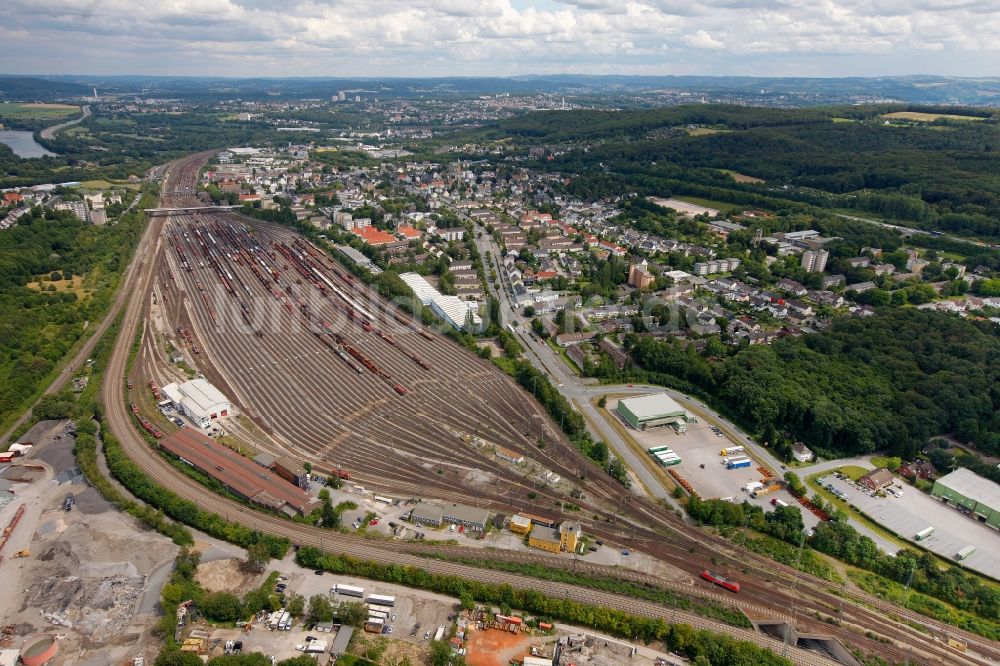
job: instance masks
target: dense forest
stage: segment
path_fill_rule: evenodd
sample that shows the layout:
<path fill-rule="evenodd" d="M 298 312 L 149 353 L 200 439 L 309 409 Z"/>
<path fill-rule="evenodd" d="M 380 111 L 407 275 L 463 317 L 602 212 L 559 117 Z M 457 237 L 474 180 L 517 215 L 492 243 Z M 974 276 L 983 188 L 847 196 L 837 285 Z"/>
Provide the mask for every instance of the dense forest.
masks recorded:
<path fill-rule="evenodd" d="M 648 338 L 633 342 L 631 356 L 640 367 L 668 380 L 675 378 L 722 401 L 766 441 L 773 443 L 787 434 L 821 453 L 832 457 L 884 450 L 909 458 L 934 436 L 949 433 L 991 455 L 1000 452 L 1000 338 L 993 323 L 967 321 L 947 314 L 908 308 L 883 310 L 873 318 L 837 318 L 829 330 L 806 336 L 785 338 L 767 346 L 752 346 L 715 364 L 679 343 Z"/>
<path fill-rule="evenodd" d="M 143 229 L 146 218 L 142 212 L 125 213 L 117 224 L 95 227 L 79 220 L 70 213 L 36 208 L 19 220 L 19 224 L 0 234 L 0 396 L 0 425 L 24 408 L 25 400 L 37 391 L 42 381 L 75 343 L 106 311 L 132 249 Z M 152 199 L 147 199 L 143 205 L 151 205 Z"/>
<path fill-rule="evenodd" d="M 773 208 L 786 208 L 796 203 L 838 209 L 853 208 L 925 228 L 983 237 L 1000 237 L 1000 121 L 982 110 L 950 112 L 970 115 L 968 122 L 943 119 L 930 123 L 888 122 L 880 114 L 905 108 L 888 106 L 789 110 L 701 105 L 631 112 L 578 111 L 537 113 L 507 120 L 479 133 L 478 138 L 512 137 L 519 143 L 585 144 L 586 149 L 573 149 L 548 163 L 548 168 L 583 175 L 575 194 L 616 195 L 631 190 L 646 194 L 687 194 Z M 738 183 L 722 170 L 731 170 L 767 181 L 762 184 Z"/>

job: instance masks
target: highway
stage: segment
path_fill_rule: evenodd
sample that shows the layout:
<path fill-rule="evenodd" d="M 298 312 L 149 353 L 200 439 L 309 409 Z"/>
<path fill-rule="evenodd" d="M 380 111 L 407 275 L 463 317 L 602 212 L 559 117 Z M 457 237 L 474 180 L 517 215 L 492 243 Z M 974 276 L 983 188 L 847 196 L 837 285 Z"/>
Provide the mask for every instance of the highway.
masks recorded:
<path fill-rule="evenodd" d="M 905 236 L 922 235 L 939 237 L 950 241 L 968 244 L 984 248 L 989 248 L 993 247 L 990 243 L 944 233 L 932 233 L 926 230 L 907 227 L 900 225 L 839 213 L 835 213 L 836 216 L 848 220 L 861 222 L 872 225 L 894 230 Z"/>
<path fill-rule="evenodd" d="M 624 544 L 655 555 L 693 575 L 710 559 L 718 558 L 742 569 L 744 589 L 731 602 L 740 606 L 759 605 L 781 618 L 789 608 L 800 607 L 797 625 L 804 631 L 833 634 L 841 641 L 900 662 L 907 658 L 906 646 L 914 645 L 914 663 L 973 664 L 985 663 L 971 655 L 960 655 L 887 615 L 932 627 L 932 632 L 965 633 L 939 627 L 920 616 L 866 595 L 856 595 L 862 604 L 828 593 L 827 584 L 752 553 L 736 553 L 728 542 L 688 526 L 653 503 L 638 498 L 625 508 L 630 521 L 649 520 L 659 531 L 619 525 L 594 527 L 595 533 L 620 536 Z M 133 426 L 121 381 L 134 337 L 134 328 L 126 325 L 117 337 L 102 389 L 106 427 L 119 439 L 126 453 L 157 483 L 230 520 L 291 539 L 296 544 L 317 546 L 325 550 L 383 562 L 414 565 L 438 573 L 448 573 L 472 580 L 500 582 L 561 597 L 708 628 L 774 648 L 779 653 L 786 649 L 780 641 L 637 599 L 468 566 L 421 558 L 412 553 L 420 547 L 398 542 L 373 542 L 364 538 L 302 525 L 251 509 L 217 495 L 181 473 L 155 452 Z M 144 313 L 155 275 L 154 270 L 130 271 L 124 291 L 132 296 L 125 307 L 125 321 L 147 324 Z M 159 231 L 172 216 L 153 219 L 136 256 L 146 266 L 164 247 Z M 197 177 L 198 159 L 188 159 L 170 165 L 163 190 L 173 191 L 174 180 Z M 849 626 L 829 625 L 813 617 L 815 613 L 830 613 L 832 609 L 847 625 L 860 626 L 889 637 L 888 642 L 868 638 Z M 800 664 L 830 664 L 825 657 L 795 648 L 787 648 L 789 657 Z M 614 492 L 613 482 L 606 477 L 589 479 L 592 492 Z M 540 558 L 532 554 L 508 554 L 498 551 L 476 551 L 476 557 L 503 558 Z M 971 634 L 967 639 L 978 650 L 990 649 Z M 185 201 L 165 200 L 164 207 L 186 205 Z M 444 546 L 449 552 L 471 554 L 468 550 Z M 554 557 L 545 561 L 556 563 L 560 558 Z"/>
<path fill-rule="evenodd" d="M 82 114 L 80 118 L 75 119 L 46 128 L 40 131 L 40 138 L 50 140 L 54 138 L 55 133 L 67 127 L 80 123 L 91 115 L 91 110 L 89 105 L 84 105 L 82 108 Z"/>

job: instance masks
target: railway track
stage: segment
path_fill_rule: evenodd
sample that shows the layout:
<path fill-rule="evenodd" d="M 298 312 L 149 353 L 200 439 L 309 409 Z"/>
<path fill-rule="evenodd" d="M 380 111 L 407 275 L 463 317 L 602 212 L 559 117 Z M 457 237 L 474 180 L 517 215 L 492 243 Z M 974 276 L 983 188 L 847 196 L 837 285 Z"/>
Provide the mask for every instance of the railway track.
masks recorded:
<path fill-rule="evenodd" d="M 689 527 L 660 507 L 639 499 L 629 501 L 618 516 L 613 507 L 623 489 L 581 456 L 519 387 L 444 339 L 417 326 L 404 326 L 370 304 L 380 302 L 367 286 L 351 279 L 331 261 L 310 255 L 311 267 L 326 279 L 310 282 L 308 273 L 267 251 L 268 243 L 284 242 L 307 256 L 309 250 L 288 230 L 254 223 L 257 238 L 237 240 L 233 228 L 223 234 L 219 225 L 244 226 L 248 221 L 236 215 L 211 213 L 196 223 L 215 230 L 239 254 L 214 254 L 214 265 L 184 268 L 178 255 L 165 247 L 134 293 L 144 295 L 162 281 L 168 319 L 184 317 L 195 329 L 216 379 L 244 404 L 252 406 L 254 419 L 263 427 L 277 432 L 314 463 L 358 469 L 357 478 L 380 489 L 466 501 L 471 497 L 496 508 L 563 514 L 537 505 L 541 502 L 559 502 L 564 496 L 497 465 L 489 482 L 470 482 L 459 470 L 484 469 L 484 456 L 459 437 L 469 433 L 522 452 L 585 488 L 590 499 L 580 513 L 598 512 L 606 521 L 584 521 L 588 531 L 649 553 L 694 575 L 714 556 L 736 571 L 748 570 L 743 594 L 727 602 L 784 617 L 799 603 L 799 630 L 833 634 L 846 643 L 900 662 L 910 657 L 908 640 L 916 644 L 914 663 L 977 663 L 882 615 L 887 612 L 924 625 L 934 625 L 925 618 L 863 596 L 848 604 L 825 588 L 829 585 L 749 553 L 736 553 L 732 544 Z M 370 559 L 408 563 L 430 569 L 446 565 L 473 579 L 485 570 L 419 557 L 407 544 L 372 544 L 255 513 L 215 495 L 178 472 L 148 448 L 133 429 L 117 383 L 108 382 L 103 390 L 110 427 L 136 462 L 160 483 L 226 517 L 291 538 L 296 543 L 314 545 Z M 442 383 L 396 345 L 348 320 L 343 310 L 354 298 L 357 312 L 367 312 L 368 325 L 386 330 L 431 367 L 444 367 L 448 385 L 463 371 L 470 383 L 458 389 L 470 395 L 500 395 L 481 406 L 483 418 L 475 424 L 435 413 L 451 394 L 437 395 Z M 408 389 L 406 396 L 387 389 L 384 381 L 355 373 L 300 322 L 304 312 L 327 323 L 339 322 L 358 350 L 370 358 L 392 358 L 392 372 Z M 890 645 L 806 617 L 817 611 L 833 616 L 839 615 L 891 639 Z M 235 324 L 251 324 L 239 312 L 256 322 L 300 321 L 294 338 L 265 331 L 262 337 Z M 316 392 L 353 410 L 345 420 L 326 417 Z M 261 249 L 261 275 L 266 267 L 277 290 L 268 291 L 250 264 L 253 242 Z M 143 345 L 141 371 L 159 374 L 155 347 Z M 404 423 L 386 418 L 385 410 L 416 401 Z M 109 377 L 122 373 L 127 352 L 119 340 Z M 141 295 L 131 300 L 127 319 L 138 320 L 145 302 Z M 218 368 L 243 369 L 238 389 Z M 421 443 L 420 453 L 392 446 L 401 438 Z M 507 560 L 540 562 L 497 550 L 489 556 Z M 169 228 L 191 227 L 190 216 L 166 220 Z M 650 583 L 691 594 L 698 585 L 671 587 L 652 577 Z M 230 344 L 237 335 L 254 337 L 254 347 Z M 529 588 L 563 589 L 520 576 Z M 527 405 L 525 415 L 503 407 L 504 401 Z M 330 299 L 335 287 L 350 297 L 339 305 Z M 988 642 L 972 637 L 970 645 L 989 654 Z M 610 604 L 631 603 L 613 595 L 602 598 Z M 569 586 L 578 600 L 593 593 Z M 202 249 L 203 260 L 214 253 L 188 244 L 188 254 Z M 197 176 L 197 165 L 175 173 Z M 724 595 L 702 593 L 697 596 L 725 601 Z M 489 574 L 509 581 L 512 575 L 490 570 Z M 538 501 L 526 501 L 528 491 L 539 493 Z M 269 391 L 274 397 L 262 403 L 258 396 Z M 219 269 L 226 273 L 230 289 L 219 278 Z M 654 604 L 660 617 L 667 616 L 665 607 Z M 210 284 L 216 289 L 210 298 L 204 293 Z M 544 436 L 545 448 L 531 446 Z M 278 381 L 285 391 L 273 390 Z"/>

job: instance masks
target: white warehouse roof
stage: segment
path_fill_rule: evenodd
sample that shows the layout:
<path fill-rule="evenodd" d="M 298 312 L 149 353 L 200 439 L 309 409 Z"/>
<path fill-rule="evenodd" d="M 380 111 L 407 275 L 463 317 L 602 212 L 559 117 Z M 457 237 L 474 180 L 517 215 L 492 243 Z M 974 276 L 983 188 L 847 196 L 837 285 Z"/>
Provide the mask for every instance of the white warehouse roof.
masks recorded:
<path fill-rule="evenodd" d="M 228 404 L 228 400 L 217 388 L 210 384 L 207 380 L 199 378 L 184 383 L 179 387 L 181 392 L 197 407 L 206 412 L 211 411 L 213 407 L 224 403 Z"/>
<path fill-rule="evenodd" d="M 995 510 L 1000 511 L 1000 485 L 976 474 L 967 468 L 959 467 L 950 473 L 938 479 L 937 482 L 969 499 L 973 500 L 980 504 L 990 507 Z"/>
<path fill-rule="evenodd" d="M 432 308 L 446 319 L 454 328 L 459 329 L 465 326 L 469 313 L 471 313 L 473 327 L 478 331 L 482 326 L 482 319 L 477 313 L 476 309 L 479 304 L 474 301 L 470 302 L 464 301 L 455 296 L 439 295 L 431 300 Z"/>
<path fill-rule="evenodd" d="M 425 278 L 419 274 L 410 272 L 411 273 L 403 273 L 399 275 L 400 279 L 413 291 L 422 304 L 427 305 L 436 297 L 442 296 L 439 291 L 429 284 Z"/>
<path fill-rule="evenodd" d="M 637 397 L 622 399 L 620 402 L 641 421 L 678 413 L 686 414 L 686 410 L 666 393 L 659 393 Z"/>
<path fill-rule="evenodd" d="M 473 327 L 477 331 L 482 328 L 482 318 L 477 314 L 478 304 L 474 301 L 464 301 L 455 296 L 443 295 L 436 289 L 430 285 L 424 277 L 415 273 L 402 273 L 399 277 L 414 293 L 423 305 L 429 305 L 436 314 L 444 319 L 456 329 L 462 329 L 465 325 L 469 313 L 471 310 Z"/>

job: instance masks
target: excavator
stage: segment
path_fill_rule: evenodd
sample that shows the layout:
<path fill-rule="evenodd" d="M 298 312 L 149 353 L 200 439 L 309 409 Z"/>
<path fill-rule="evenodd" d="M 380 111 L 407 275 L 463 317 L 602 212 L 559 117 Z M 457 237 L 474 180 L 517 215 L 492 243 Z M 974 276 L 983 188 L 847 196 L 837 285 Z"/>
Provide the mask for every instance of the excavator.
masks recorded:
<path fill-rule="evenodd" d="M 30 550 L 26 548 L 21 550 L 16 553 L 15 557 L 20 558 L 26 558 L 30 556 Z"/>

